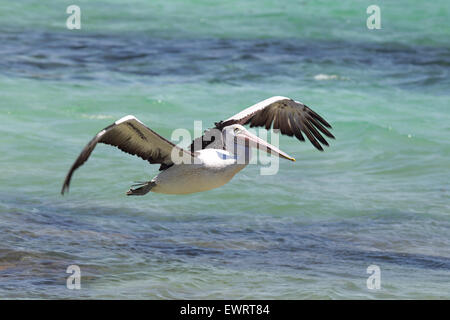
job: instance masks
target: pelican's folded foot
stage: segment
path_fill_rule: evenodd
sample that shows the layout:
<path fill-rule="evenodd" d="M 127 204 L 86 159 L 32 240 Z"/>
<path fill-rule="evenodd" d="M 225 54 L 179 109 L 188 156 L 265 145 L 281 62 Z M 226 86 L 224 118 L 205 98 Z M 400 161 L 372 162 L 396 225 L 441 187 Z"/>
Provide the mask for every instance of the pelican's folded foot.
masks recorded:
<path fill-rule="evenodd" d="M 126 195 L 131 196 L 129 195 L 141 196 L 146 194 L 156 185 L 153 181 L 149 181 L 149 182 L 142 183 L 134 185 L 132 187 L 136 186 L 140 186 L 139 187 L 134 189 L 132 188 L 128 191 L 127 191 Z"/>

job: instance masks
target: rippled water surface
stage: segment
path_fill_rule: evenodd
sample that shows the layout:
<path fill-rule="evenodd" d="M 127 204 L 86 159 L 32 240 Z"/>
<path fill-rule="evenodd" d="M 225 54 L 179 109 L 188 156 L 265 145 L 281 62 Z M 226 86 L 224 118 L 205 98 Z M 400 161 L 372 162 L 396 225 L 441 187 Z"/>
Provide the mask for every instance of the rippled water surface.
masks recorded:
<path fill-rule="evenodd" d="M 82 30 L 66 30 L 65 25 L 67 2 L 30 1 L 0 2 L 0 237 L 0 298 L 160 298 L 367 299 L 450 299 L 450 106 L 449 99 L 450 77 L 450 6 L 448 1 L 420 2 L 380 1 L 382 30 L 367 30 L 366 23 L 368 1 L 346 1 L 343 5 L 333 1 L 228 1 L 220 4 L 210 1 L 95 1 L 77 1 L 82 11 Z M 336 140 L 322 153 L 289 137 L 280 137 L 280 148 L 297 159 L 295 163 L 281 161 L 277 175 L 261 176 L 258 166 L 250 165 L 224 187 L 203 193 L 181 196 L 150 194 L 141 198 L 128 198 L 124 193 L 133 182 L 154 176 L 159 168 L 107 146 L 98 146 L 88 163 L 75 173 L 70 195 L 62 197 L 59 193 L 64 176 L 81 149 L 98 131 L 124 115 L 132 114 L 168 139 L 175 128 L 186 128 L 193 132 L 194 120 L 203 120 L 204 128 L 272 95 L 287 95 L 312 107 L 331 123 Z M 66 289 L 67 266 L 78 265 L 81 270 L 81 290 Z M 366 267 L 374 264 L 381 268 L 381 290 L 368 290 Z"/>

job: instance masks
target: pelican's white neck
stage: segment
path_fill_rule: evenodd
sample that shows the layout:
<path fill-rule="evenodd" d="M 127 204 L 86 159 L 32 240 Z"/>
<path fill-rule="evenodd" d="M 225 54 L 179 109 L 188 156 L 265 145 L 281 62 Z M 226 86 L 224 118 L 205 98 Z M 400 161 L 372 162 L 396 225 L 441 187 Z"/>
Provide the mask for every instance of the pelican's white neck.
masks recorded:
<path fill-rule="evenodd" d="M 233 145 L 233 150 L 226 150 L 229 152 L 233 155 L 235 159 L 238 164 L 248 164 L 250 161 L 252 157 L 252 149 L 248 147 L 241 144 L 235 143 Z"/>

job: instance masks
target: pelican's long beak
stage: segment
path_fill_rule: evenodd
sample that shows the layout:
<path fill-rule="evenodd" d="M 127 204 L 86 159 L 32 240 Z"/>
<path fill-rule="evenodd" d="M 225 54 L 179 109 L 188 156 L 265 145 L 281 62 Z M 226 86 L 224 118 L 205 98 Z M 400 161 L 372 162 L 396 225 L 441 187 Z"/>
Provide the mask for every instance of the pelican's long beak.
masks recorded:
<path fill-rule="evenodd" d="M 257 148 L 261 150 L 265 151 L 269 153 L 278 155 L 280 157 L 287 159 L 291 161 L 296 161 L 295 159 L 284 152 L 280 150 L 276 147 L 245 130 L 240 132 L 236 135 L 237 139 L 237 140 L 243 144 L 248 144 L 249 147 Z"/>

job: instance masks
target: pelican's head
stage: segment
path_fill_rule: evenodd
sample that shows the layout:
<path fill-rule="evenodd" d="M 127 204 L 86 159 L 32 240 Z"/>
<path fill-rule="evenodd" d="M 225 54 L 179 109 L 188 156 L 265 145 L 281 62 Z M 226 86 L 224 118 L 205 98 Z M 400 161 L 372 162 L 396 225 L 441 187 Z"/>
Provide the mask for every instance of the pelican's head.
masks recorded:
<path fill-rule="evenodd" d="M 222 129 L 223 140 L 225 143 L 225 149 L 229 151 L 234 153 L 235 147 L 237 145 L 243 146 L 247 148 L 256 148 L 289 160 L 294 161 L 296 160 L 287 154 L 276 147 L 261 139 L 247 130 L 240 124 L 232 124 L 234 125 L 227 126 Z"/>

